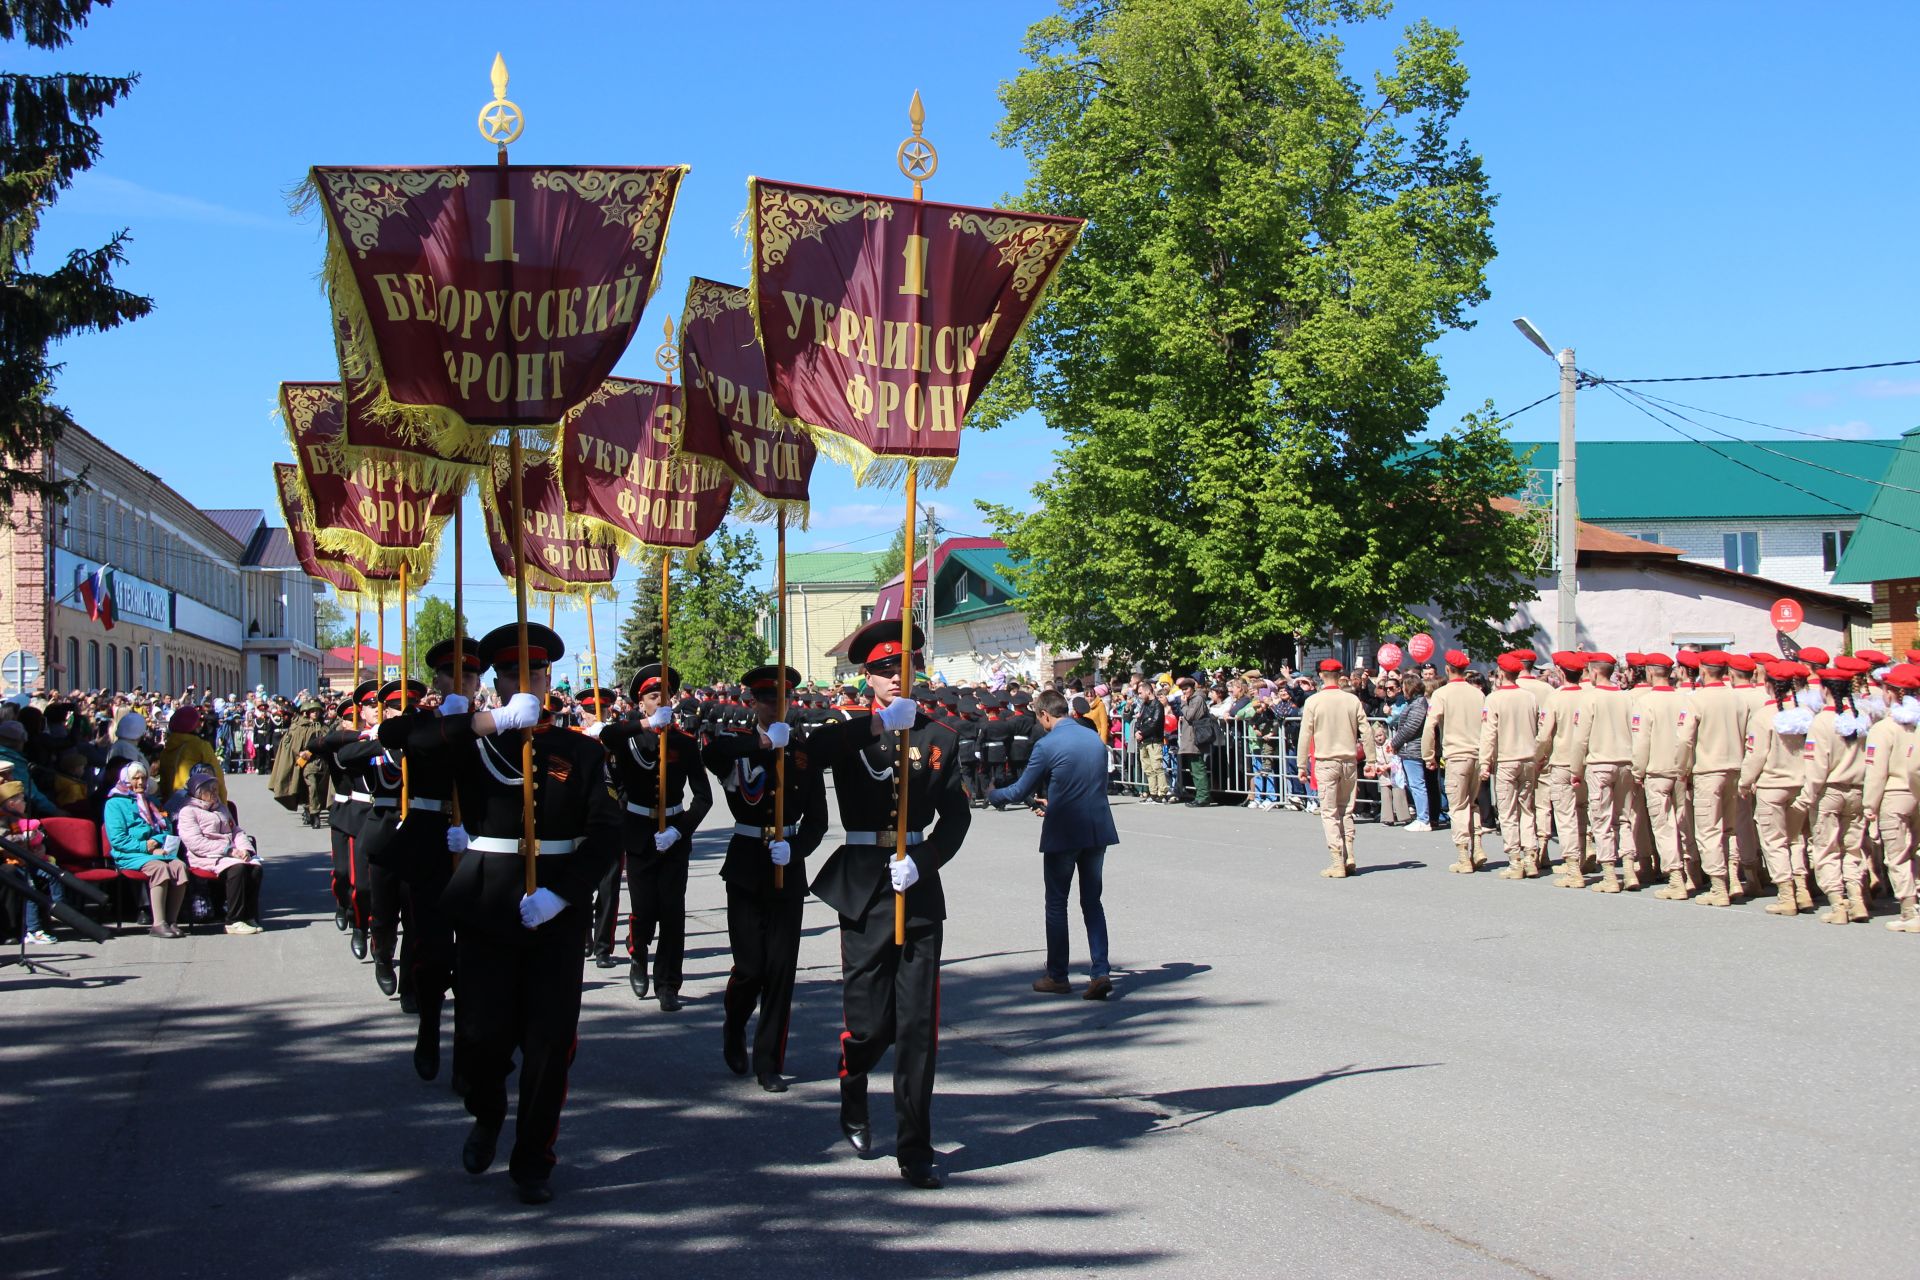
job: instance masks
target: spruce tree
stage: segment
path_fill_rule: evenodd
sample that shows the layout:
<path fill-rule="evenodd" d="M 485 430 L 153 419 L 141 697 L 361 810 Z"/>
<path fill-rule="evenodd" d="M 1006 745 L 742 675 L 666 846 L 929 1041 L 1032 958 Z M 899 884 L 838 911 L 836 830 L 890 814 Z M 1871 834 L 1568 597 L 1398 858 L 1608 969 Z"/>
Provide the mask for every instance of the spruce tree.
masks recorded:
<path fill-rule="evenodd" d="M 39 75 L 0 73 L 0 503 L 10 503 L 15 494 L 57 495 L 66 489 L 43 474 L 38 460 L 72 420 L 50 397 L 59 365 L 48 361 L 49 346 L 72 333 L 106 330 L 148 313 L 152 300 L 114 286 L 112 269 L 124 262 L 125 230 L 97 249 L 75 249 L 48 272 L 33 271 L 35 239 L 43 212 L 76 175 L 98 161 L 102 140 L 93 122 L 131 90 L 138 76 L 105 76 L 77 73 Z M 65 47 L 96 5 L 105 8 L 111 0 L 5 0 L 0 5 L 0 39 L 49 50 Z"/>

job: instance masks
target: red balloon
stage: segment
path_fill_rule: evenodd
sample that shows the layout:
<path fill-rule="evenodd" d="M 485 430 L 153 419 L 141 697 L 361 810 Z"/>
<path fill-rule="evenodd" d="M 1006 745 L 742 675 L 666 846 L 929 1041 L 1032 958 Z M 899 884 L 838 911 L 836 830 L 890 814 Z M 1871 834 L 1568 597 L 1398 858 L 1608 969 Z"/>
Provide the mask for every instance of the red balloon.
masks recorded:
<path fill-rule="evenodd" d="M 1398 644 L 1388 643 L 1380 646 L 1376 654 L 1377 664 L 1382 671 L 1392 671 L 1397 669 L 1403 659 L 1403 652 Z"/>
<path fill-rule="evenodd" d="M 1432 657 L 1435 650 L 1435 643 L 1429 634 L 1422 632 L 1410 637 L 1407 647 L 1408 652 L 1416 663 L 1423 663 Z"/>

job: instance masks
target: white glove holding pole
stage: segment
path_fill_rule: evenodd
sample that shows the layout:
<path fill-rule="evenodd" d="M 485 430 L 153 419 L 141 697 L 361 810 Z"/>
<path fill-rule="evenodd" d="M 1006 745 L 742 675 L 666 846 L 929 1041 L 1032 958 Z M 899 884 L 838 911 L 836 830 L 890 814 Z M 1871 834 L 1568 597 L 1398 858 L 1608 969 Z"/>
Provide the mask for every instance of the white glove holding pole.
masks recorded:
<path fill-rule="evenodd" d="M 784 867 L 790 862 L 791 850 L 789 842 L 782 840 L 776 840 L 769 843 L 769 851 L 772 864 L 778 867 Z"/>
<path fill-rule="evenodd" d="M 596 722 L 581 730 L 585 735 L 591 738 L 597 738 L 603 733 L 605 726 L 603 722 Z"/>
<path fill-rule="evenodd" d="M 538 723 L 542 708 L 540 699 L 534 695 L 522 692 L 512 696 L 505 705 L 493 711 L 492 716 L 495 734 L 532 727 Z"/>
<path fill-rule="evenodd" d="M 920 875 L 917 866 L 911 856 L 899 858 L 891 858 L 888 863 L 893 890 L 897 893 L 904 893 L 919 881 Z"/>
<path fill-rule="evenodd" d="M 675 828 L 670 826 L 666 829 L 658 832 L 654 835 L 654 844 L 657 852 L 663 853 L 670 849 L 680 838 L 680 832 Z"/>
<path fill-rule="evenodd" d="M 549 889 L 542 887 L 522 897 L 519 910 L 523 926 L 529 929 L 536 929 L 562 912 L 569 904 Z"/>
<path fill-rule="evenodd" d="M 791 735 L 790 726 L 784 722 L 777 722 L 761 730 L 773 749 L 785 748 L 789 743 Z"/>
<path fill-rule="evenodd" d="M 448 827 L 447 840 L 447 846 L 450 852 L 459 853 L 467 850 L 470 842 L 468 834 L 464 827 L 456 825 Z"/>
<path fill-rule="evenodd" d="M 443 716 L 451 716 L 465 714 L 469 711 L 471 705 L 469 699 L 464 696 L 456 694 L 450 694 L 443 697 L 439 706 L 439 714 Z"/>
<path fill-rule="evenodd" d="M 647 728 L 657 731 L 669 727 L 674 721 L 673 711 L 667 707 L 662 707 L 646 719 L 645 724 Z"/>
<path fill-rule="evenodd" d="M 915 723 L 918 713 L 918 707 L 911 698 L 903 696 L 896 698 L 876 713 L 881 726 L 885 731 L 896 731 L 910 729 Z"/>

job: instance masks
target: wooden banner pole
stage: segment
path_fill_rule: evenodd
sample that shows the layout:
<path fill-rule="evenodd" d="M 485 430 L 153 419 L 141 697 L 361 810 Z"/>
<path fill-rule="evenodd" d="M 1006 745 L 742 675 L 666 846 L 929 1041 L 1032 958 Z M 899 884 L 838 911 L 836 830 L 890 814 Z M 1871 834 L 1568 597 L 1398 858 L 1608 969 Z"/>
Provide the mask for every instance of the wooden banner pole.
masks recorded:
<path fill-rule="evenodd" d="M 776 599 L 777 642 L 778 722 L 784 724 L 788 714 L 787 673 L 786 582 L 786 515 L 783 507 L 777 516 Z M 787 753 L 784 745 L 776 754 L 775 785 L 775 839 L 786 840 L 785 826 L 786 771 Z M 775 890 L 784 890 L 785 866 L 776 866 L 774 872 Z"/>
<path fill-rule="evenodd" d="M 663 550 L 661 560 L 660 597 L 661 601 L 660 626 L 660 683 L 662 707 L 671 707 L 672 686 L 668 661 L 669 599 L 669 566 L 671 553 Z M 667 825 L 667 762 L 668 738 L 672 727 L 670 723 L 659 731 L 657 765 L 656 832 L 664 832 Z"/>
<path fill-rule="evenodd" d="M 912 595 L 914 581 L 917 492 L 917 463 L 908 462 L 905 489 L 904 566 L 901 618 L 902 627 L 900 681 L 896 696 L 911 699 L 913 690 Z M 895 861 L 907 858 L 907 843 L 911 729 L 900 731 L 897 770 L 898 795 L 895 840 Z M 906 926 L 906 895 L 897 891 L 895 898 L 895 943 L 904 947 Z"/>
<path fill-rule="evenodd" d="M 399 571 L 400 643 L 401 660 L 399 681 L 400 711 L 404 715 L 408 708 L 407 696 L 410 667 L 408 604 L 409 570 L 407 562 L 402 560 Z M 408 765 L 404 754 L 401 763 L 401 791 L 399 813 L 401 821 L 405 822 L 410 806 L 410 790 Z M 384 704 L 381 709 L 384 714 Z"/>
<path fill-rule="evenodd" d="M 589 630 L 588 641 L 589 662 L 592 668 L 591 686 L 594 692 L 594 713 L 597 721 L 604 724 L 605 720 L 605 711 L 598 678 L 597 643 L 592 605 L 592 590 L 590 586 L 584 593 L 587 626 Z"/>

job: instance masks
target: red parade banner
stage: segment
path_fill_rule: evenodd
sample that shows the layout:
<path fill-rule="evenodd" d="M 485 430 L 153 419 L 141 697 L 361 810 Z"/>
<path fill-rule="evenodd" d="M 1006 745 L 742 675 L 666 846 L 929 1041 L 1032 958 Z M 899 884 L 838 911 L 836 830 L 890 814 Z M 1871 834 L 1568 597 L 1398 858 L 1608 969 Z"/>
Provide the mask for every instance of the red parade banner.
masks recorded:
<path fill-rule="evenodd" d="M 279 389 L 279 406 L 298 464 L 296 476 L 303 505 L 320 551 L 348 555 L 377 568 L 396 568 L 403 560 L 420 579 L 429 575 L 443 529 L 455 510 L 465 483 L 447 488 L 444 464 L 409 454 L 360 451 L 351 456 L 342 448 L 347 413 L 340 382 L 283 382 Z"/>
<path fill-rule="evenodd" d="M 431 442 L 443 454 L 469 453 L 504 426 L 549 428 L 605 379 L 627 347 L 655 287 L 683 167 L 488 166 L 484 167 L 313 168 L 307 186 L 324 211 L 329 240 L 324 275 L 338 325 L 344 376 L 370 400 L 370 414 L 410 440 Z"/>
<path fill-rule="evenodd" d="M 349 555 L 324 553 L 318 547 L 302 494 L 299 470 L 294 464 L 276 463 L 274 469 L 276 489 L 292 545 L 303 572 L 332 586 L 343 599 L 367 595 L 378 601 L 385 598 L 391 584 L 397 580 L 397 571 L 378 569 Z"/>
<path fill-rule="evenodd" d="M 683 410 L 680 387 L 654 382 L 614 377 L 563 418 L 557 449 L 561 464 L 560 477 L 567 510 L 618 546 L 630 558 L 641 563 L 645 549 L 681 549 L 694 547 L 714 532 L 727 515 L 733 484 L 723 468 L 709 459 L 673 456 Z"/>
<path fill-rule="evenodd" d="M 814 434 L 821 451 L 852 466 L 857 484 L 887 483 L 915 462 L 922 477 L 943 484 L 955 462 L 966 411 L 999 368 L 1079 233 L 1081 220 L 806 187 L 754 178 L 749 183 L 754 316 L 776 408 Z"/>
<path fill-rule="evenodd" d="M 616 557 L 612 546 L 581 520 L 567 513 L 556 469 L 549 458 L 529 456 L 522 470 L 524 532 L 529 588 L 541 594 L 578 597 L 590 592 L 611 599 Z M 503 578 L 510 582 L 515 578 L 508 514 L 512 509 L 511 478 L 507 448 L 496 447 L 491 469 L 480 492 L 490 550 Z"/>
<path fill-rule="evenodd" d="M 818 454 L 813 440 L 798 424 L 779 414 L 768 387 L 766 359 L 754 330 L 748 289 L 693 277 L 683 307 L 679 344 L 686 399 L 678 449 L 682 455 L 715 461 L 733 477 L 743 491 L 742 519 L 760 519 L 784 512 L 791 524 L 806 528 L 810 479 Z"/>

